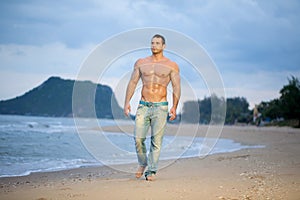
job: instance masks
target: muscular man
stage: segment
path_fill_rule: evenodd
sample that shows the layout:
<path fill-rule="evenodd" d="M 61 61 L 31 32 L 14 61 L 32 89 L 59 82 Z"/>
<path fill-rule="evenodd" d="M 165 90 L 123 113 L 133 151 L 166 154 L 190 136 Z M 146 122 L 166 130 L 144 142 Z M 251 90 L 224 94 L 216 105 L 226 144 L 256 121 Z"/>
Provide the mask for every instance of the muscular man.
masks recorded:
<path fill-rule="evenodd" d="M 179 68 L 177 64 L 164 56 L 163 51 L 165 48 L 165 38 L 162 36 L 157 34 L 152 37 L 151 46 L 152 55 L 148 57 L 137 60 L 134 66 L 134 69 L 127 87 L 124 108 L 124 113 L 127 117 L 131 110 L 130 101 L 134 93 L 137 83 L 141 77 L 143 88 L 142 86 L 141 97 L 136 114 L 134 134 L 136 151 L 138 159 L 139 167 L 136 173 L 136 177 L 140 178 L 143 174 L 147 166 L 149 167 L 145 173 L 146 180 L 153 181 L 157 170 L 157 165 L 162 145 L 162 141 L 166 125 L 168 114 L 167 87 L 170 82 L 172 83 L 173 93 L 173 104 L 170 110 L 170 120 L 174 120 L 176 117 L 176 112 L 181 92 L 180 83 Z M 147 158 L 147 152 L 145 144 L 146 135 L 151 126 L 151 144 L 149 154 Z"/>

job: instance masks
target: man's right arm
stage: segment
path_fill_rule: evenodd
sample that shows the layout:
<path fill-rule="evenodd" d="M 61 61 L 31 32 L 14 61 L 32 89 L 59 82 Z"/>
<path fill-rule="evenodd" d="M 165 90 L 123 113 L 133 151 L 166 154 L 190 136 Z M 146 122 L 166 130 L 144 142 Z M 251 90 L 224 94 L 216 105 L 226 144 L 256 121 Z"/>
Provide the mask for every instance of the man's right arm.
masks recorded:
<path fill-rule="evenodd" d="M 131 112 L 130 101 L 133 95 L 138 82 L 140 78 L 140 72 L 136 62 L 133 72 L 132 71 L 131 78 L 128 84 L 126 91 L 125 101 L 124 108 L 124 114 L 127 116 L 129 116 L 130 110 Z"/>

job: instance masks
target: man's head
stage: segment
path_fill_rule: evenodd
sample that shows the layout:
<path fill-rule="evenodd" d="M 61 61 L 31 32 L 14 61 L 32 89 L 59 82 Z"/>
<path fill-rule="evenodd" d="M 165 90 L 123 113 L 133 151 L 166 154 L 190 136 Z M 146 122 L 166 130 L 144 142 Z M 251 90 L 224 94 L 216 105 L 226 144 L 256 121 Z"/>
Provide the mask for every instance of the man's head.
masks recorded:
<path fill-rule="evenodd" d="M 163 36 L 159 34 L 155 34 L 152 38 L 152 39 L 155 38 L 160 38 L 162 40 L 162 44 L 165 45 L 165 40 L 164 36 Z"/>
<path fill-rule="evenodd" d="M 157 54 L 162 52 L 164 50 L 165 46 L 165 38 L 161 35 L 157 34 L 153 36 L 151 42 L 151 49 L 153 54 Z"/>

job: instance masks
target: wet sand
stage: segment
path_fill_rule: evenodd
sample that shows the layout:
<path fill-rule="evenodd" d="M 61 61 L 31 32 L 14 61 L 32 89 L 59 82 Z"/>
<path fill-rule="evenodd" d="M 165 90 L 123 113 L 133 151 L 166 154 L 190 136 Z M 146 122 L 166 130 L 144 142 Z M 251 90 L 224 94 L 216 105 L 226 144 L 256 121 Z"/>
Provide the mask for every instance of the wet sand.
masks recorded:
<path fill-rule="evenodd" d="M 34 200 L 68 199 L 75 200 L 114 199 L 195 199 L 248 200 L 271 199 L 300 200 L 300 129 L 272 127 L 234 126 L 224 126 L 220 137 L 231 139 L 247 145 L 265 145 L 265 148 L 246 149 L 234 152 L 211 155 L 203 158 L 190 158 L 174 160 L 158 172 L 156 181 L 150 182 L 142 178 L 136 179 L 133 173 L 138 165 L 134 164 L 118 166 L 122 171 L 109 167 L 95 167 L 75 169 L 56 172 L 36 173 L 26 176 L 20 177 L 0 178 L 0 199 L 11 200 L 11 199 Z M 195 131 L 197 136 L 205 136 L 208 126 L 184 125 L 168 125 L 166 134 L 187 135 L 194 135 Z M 121 127 L 105 127 L 105 131 L 132 132 L 132 126 L 123 126 Z M 168 161 L 160 161 L 161 166 Z"/>

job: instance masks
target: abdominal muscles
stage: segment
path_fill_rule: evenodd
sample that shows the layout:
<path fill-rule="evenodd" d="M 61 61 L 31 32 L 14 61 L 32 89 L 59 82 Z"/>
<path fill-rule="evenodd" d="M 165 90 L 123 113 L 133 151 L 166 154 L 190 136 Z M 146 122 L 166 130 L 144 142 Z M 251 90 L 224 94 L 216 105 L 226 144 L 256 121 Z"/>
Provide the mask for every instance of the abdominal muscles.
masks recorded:
<path fill-rule="evenodd" d="M 142 89 L 142 100 L 150 102 L 159 102 L 166 101 L 167 97 L 167 87 L 163 85 L 159 84 L 155 84 L 151 83 L 153 84 L 144 85 Z"/>

